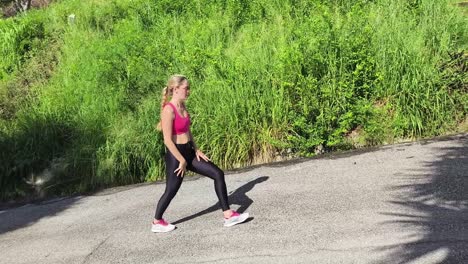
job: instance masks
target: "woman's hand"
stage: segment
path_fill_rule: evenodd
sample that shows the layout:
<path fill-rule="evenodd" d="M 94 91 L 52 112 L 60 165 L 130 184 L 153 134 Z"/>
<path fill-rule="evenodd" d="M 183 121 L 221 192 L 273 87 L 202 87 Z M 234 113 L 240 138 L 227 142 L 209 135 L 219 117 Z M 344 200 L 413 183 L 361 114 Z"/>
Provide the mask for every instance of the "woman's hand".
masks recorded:
<path fill-rule="evenodd" d="M 187 163 L 184 159 L 183 161 L 179 162 L 179 166 L 178 167 L 174 172 L 178 176 L 183 177 L 186 170 Z"/>
<path fill-rule="evenodd" d="M 196 153 L 197 160 L 200 161 L 200 157 L 201 158 L 206 161 L 210 161 L 210 159 L 200 150 L 196 150 L 195 155 Z"/>

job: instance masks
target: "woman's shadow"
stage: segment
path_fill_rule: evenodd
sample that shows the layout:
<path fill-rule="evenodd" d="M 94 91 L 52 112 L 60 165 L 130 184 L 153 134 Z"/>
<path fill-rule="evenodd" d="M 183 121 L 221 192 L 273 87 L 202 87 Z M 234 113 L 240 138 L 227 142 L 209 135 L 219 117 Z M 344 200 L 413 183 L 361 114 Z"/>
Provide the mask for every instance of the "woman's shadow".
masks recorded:
<path fill-rule="evenodd" d="M 238 188 L 228 196 L 230 204 L 237 204 L 241 206 L 236 210 L 240 213 L 245 212 L 249 206 L 253 203 L 253 200 L 248 197 L 246 193 L 253 189 L 254 186 L 269 179 L 269 176 L 262 176 L 255 179 Z M 179 224 L 184 222 L 209 213 L 220 210 L 219 202 L 210 207 L 197 213 L 190 216 L 185 217 L 174 222 L 171 224 Z M 250 217 L 246 222 L 250 221 L 254 218 Z"/>

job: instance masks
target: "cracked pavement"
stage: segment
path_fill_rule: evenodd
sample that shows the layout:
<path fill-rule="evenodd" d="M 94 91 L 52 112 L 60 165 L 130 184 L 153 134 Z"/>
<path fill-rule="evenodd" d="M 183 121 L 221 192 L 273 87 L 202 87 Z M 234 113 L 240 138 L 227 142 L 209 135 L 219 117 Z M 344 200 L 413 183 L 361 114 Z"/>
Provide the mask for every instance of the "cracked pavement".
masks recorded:
<path fill-rule="evenodd" d="M 223 227 L 221 211 L 218 207 L 212 180 L 199 176 L 187 178 L 163 217 L 177 225 L 177 229 L 171 233 L 155 234 L 149 231 L 157 200 L 164 191 L 164 183 L 135 185 L 104 190 L 93 195 L 63 198 L 0 211 L 0 263 L 10 264 L 15 263 L 468 263 L 468 133 L 441 138 L 341 153 L 329 154 L 316 158 L 269 164 L 227 172 L 226 177 L 231 207 L 241 212 L 248 211 L 251 217 L 246 223 L 229 228 Z"/>

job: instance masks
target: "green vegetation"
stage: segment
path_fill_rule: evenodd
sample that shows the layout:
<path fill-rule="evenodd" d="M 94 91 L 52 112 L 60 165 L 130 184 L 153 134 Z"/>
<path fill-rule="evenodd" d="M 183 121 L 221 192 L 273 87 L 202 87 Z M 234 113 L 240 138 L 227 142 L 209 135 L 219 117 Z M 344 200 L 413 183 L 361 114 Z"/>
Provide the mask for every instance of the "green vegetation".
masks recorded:
<path fill-rule="evenodd" d="M 350 1 L 290 0 L 195 0 L 191 1 L 173 0 L 61 0 L 42 10 L 33 10 L 13 18 L 0 20 L 0 188 L 2 201 L 35 193 L 67 194 L 111 186 L 157 180 L 164 177 L 162 135 L 153 128 L 159 119 L 161 91 L 168 77 L 175 73 L 185 74 L 191 81 L 192 92 L 188 103 L 193 119 L 192 130 L 198 145 L 221 167 L 229 168 L 274 160 L 279 155 L 312 156 L 317 148 L 333 151 L 389 143 L 399 140 L 434 136 L 466 129 L 468 106 L 467 66 L 468 23 L 463 11 L 449 0 L 354 0 Z"/>

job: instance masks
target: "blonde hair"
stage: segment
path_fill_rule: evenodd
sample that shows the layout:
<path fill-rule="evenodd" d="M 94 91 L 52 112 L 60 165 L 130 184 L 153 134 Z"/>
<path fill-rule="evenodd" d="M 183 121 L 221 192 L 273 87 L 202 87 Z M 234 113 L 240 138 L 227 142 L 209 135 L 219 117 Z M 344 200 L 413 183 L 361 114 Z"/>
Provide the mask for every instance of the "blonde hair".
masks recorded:
<path fill-rule="evenodd" d="M 162 92 L 161 105 L 161 114 L 164 107 L 169 100 L 169 99 L 173 94 L 174 88 L 179 87 L 184 81 L 188 81 L 188 80 L 185 76 L 181 75 L 172 75 L 168 80 L 167 85 L 163 88 Z M 161 125 L 161 121 L 160 120 L 156 126 L 157 130 L 161 131 L 162 129 Z"/>

